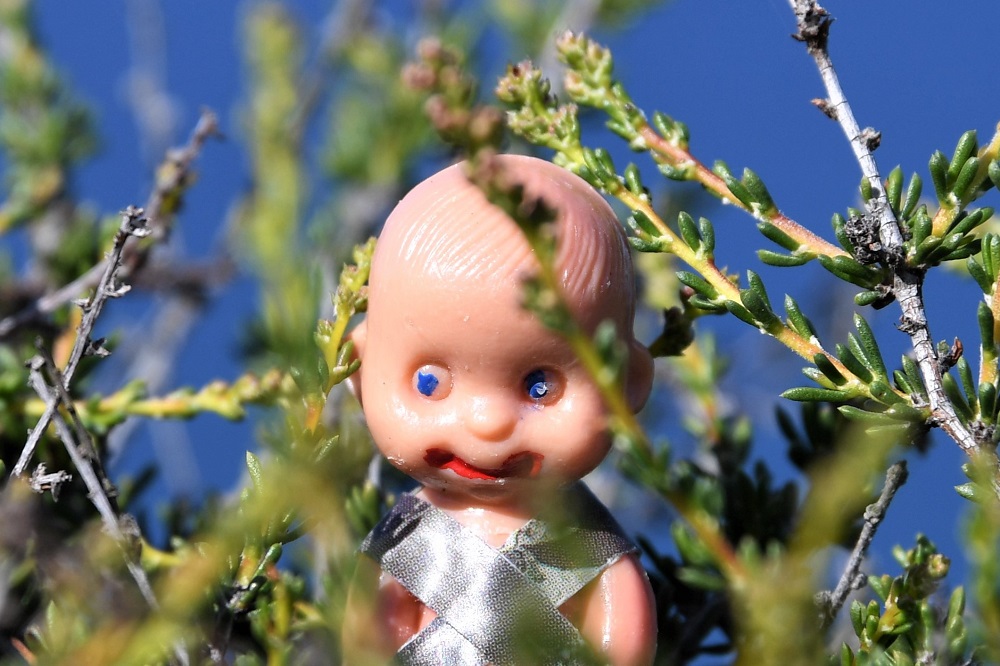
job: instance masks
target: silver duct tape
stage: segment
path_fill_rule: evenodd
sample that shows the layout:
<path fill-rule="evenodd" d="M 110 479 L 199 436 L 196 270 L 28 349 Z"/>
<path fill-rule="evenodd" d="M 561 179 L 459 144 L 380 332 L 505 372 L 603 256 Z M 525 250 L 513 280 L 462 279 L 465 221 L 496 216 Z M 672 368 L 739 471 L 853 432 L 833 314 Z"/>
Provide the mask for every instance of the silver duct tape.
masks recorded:
<path fill-rule="evenodd" d="M 396 657 L 396 663 L 408 665 L 452 665 L 487 666 L 488 663 L 478 648 L 466 639 L 440 617 L 437 617 L 422 631 L 415 636 L 402 647 Z"/>
<path fill-rule="evenodd" d="M 439 616 L 399 651 L 397 662 L 422 666 L 433 664 L 525 664 L 524 654 L 530 654 L 532 664 L 578 664 L 595 662 L 594 656 L 576 629 L 557 609 L 622 555 L 636 550 L 609 513 L 582 484 L 577 483 L 565 490 L 566 511 L 557 516 L 534 519 L 512 534 L 500 550 L 494 549 L 446 513 L 413 495 L 404 495 L 366 539 L 360 549 Z"/>

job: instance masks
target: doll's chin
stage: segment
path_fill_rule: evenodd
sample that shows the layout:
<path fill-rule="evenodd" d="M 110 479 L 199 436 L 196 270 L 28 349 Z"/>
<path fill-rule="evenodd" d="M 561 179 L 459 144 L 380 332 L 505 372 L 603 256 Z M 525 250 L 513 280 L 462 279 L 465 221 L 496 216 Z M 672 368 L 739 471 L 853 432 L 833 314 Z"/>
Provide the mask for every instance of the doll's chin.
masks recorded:
<path fill-rule="evenodd" d="M 499 503 L 507 501 L 537 487 L 539 480 L 534 479 L 525 484 L 526 479 L 514 478 L 484 479 L 470 479 L 458 477 L 451 473 L 450 478 L 436 474 L 420 479 L 423 486 L 453 497 L 465 496 L 486 503 Z"/>
<path fill-rule="evenodd" d="M 418 479 L 423 486 L 453 498 L 465 497 L 486 504 L 504 504 L 512 501 L 521 502 L 527 499 L 545 496 L 548 490 L 553 490 L 573 482 L 575 479 L 558 479 L 546 477 L 533 477 L 529 478 L 515 477 L 496 479 L 468 479 L 452 475 L 446 476 L 431 474 Z"/>

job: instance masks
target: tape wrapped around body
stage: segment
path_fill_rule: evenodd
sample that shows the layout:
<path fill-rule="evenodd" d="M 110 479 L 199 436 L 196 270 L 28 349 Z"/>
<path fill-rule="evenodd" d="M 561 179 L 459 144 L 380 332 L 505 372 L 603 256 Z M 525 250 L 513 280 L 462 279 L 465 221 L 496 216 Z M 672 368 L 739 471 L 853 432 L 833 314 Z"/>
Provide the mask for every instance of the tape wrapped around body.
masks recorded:
<path fill-rule="evenodd" d="M 411 494 L 404 494 L 366 538 L 360 549 L 438 616 L 399 649 L 396 662 L 414 666 L 523 663 L 527 654 L 537 664 L 585 664 L 600 663 L 575 627 L 557 609 L 621 557 L 637 550 L 611 515 L 581 482 L 563 489 L 558 513 L 534 518 L 512 534 L 501 548 L 495 549 L 442 510 Z"/>

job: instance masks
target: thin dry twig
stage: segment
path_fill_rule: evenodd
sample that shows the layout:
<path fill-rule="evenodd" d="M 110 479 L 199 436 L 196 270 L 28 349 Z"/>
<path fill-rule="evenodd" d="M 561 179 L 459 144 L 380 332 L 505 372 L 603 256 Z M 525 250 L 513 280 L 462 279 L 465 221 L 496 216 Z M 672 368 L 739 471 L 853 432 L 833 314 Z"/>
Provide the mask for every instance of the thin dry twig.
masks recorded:
<path fill-rule="evenodd" d="M 110 503 L 111 510 L 117 515 L 120 511 L 116 500 L 117 492 L 105 471 L 100 457 L 93 443 L 92 437 L 80 419 L 73 400 L 67 389 L 68 383 L 56 366 L 49 352 L 39 342 L 37 346 L 38 354 L 28 363 L 32 370 L 36 370 L 36 364 L 41 361 L 48 377 L 49 384 L 57 397 L 57 403 L 65 409 L 70 418 L 75 438 L 77 451 L 89 461 L 100 484 Z M 58 415 L 58 409 L 53 415 Z"/>
<path fill-rule="evenodd" d="M 130 206 L 122 214 L 121 224 L 105 260 L 60 291 L 58 299 L 40 299 L 32 310 L 31 319 L 48 306 L 59 307 L 82 290 L 96 286 L 88 299 L 75 302 L 84 310 L 76 340 L 64 370 L 60 372 L 49 353 L 40 344 L 38 354 L 30 361 L 29 382 L 45 404 L 45 410 L 31 433 L 11 476 L 19 477 L 23 474 L 43 433 L 52 424 L 82 480 L 108 534 L 120 545 L 126 565 L 141 594 L 151 609 L 157 610 L 158 603 L 147 576 L 131 552 L 127 517 L 120 515 L 113 486 L 106 474 L 90 435 L 80 420 L 68 390 L 81 360 L 86 355 L 107 356 L 102 340 L 92 338 L 95 325 L 108 299 L 123 296 L 131 287 L 121 281 L 145 264 L 150 245 L 139 247 L 129 238 L 152 236 L 154 240 L 161 239 L 169 233 L 168 219 L 190 174 L 190 165 L 206 139 L 217 132 L 214 114 L 205 113 L 187 146 L 168 156 L 167 171 L 161 174 L 148 203 L 150 218 L 144 217 L 144 210 Z M 179 642 L 173 646 L 175 662 L 186 666 L 189 662 L 184 646 Z M 0 336 L 4 324 L 12 319 L 14 329 L 22 319 L 23 313 L 0 323 Z M 61 406 L 72 421 L 72 428 L 60 411 Z M 61 482 L 66 475 L 52 478 Z"/>
<path fill-rule="evenodd" d="M 58 385 L 58 377 L 50 377 L 52 386 L 45 380 L 42 370 L 50 371 L 55 367 L 50 357 L 42 351 L 30 361 L 29 383 L 38 395 L 49 405 L 53 407 L 52 422 L 72 461 L 88 489 L 88 495 L 101 517 L 107 532 L 119 542 L 123 542 L 125 538 L 118 523 L 118 510 L 113 499 L 106 491 L 105 483 L 91 462 L 94 458 L 91 439 L 76 417 L 71 400 L 67 401 L 68 395 Z M 57 408 L 60 404 L 67 409 L 74 423 L 72 429 Z M 140 589 L 147 601 L 151 600 L 152 591 L 147 580 L 145 586 L 140 583 Z M 82 431 L 84 439 L 79 437 Z M 150 605 L 155 605 L 155 598 Z"/>
<path fill-rule="evenodd" d="M 84 311 L 76 340 L 60 382 L 64 389 L 68 389 L 80 361 L 86 355 L 104 356 L 108 353 L 101 340 L 93 341 L 91 336 L 98 317 L 108 299 L 122 296 L 128 291 L 128 287 L 118 282 L 118 276 L 127 240 L 133 236 L 145 236 L 150 234 L 142 209 L 130 207 L 123 212 L 121 225 L 115 237 L 111 251 L 103 264 L 103 272 L 91 298 L 80 304 Z M 46 409 L 31 432 L 12 473 L 13 478 L 22 476 L 30 461 L 39 440 L 53 419 L 58 401 L 46 399 Z"/>
<path fill-rule="evenodd" d="M 174 202 L 191 178 L 191 165 L 208 139 L 219 135 L 217 118 L 213 112 L 204 110 L 186 145 L 169 152 L 165 163 L 161 165 L 156 184 L 144 208 L 153 240 L 161 241 L 169 234 Z M 19 328 L 63 306 L 98 284 L 109 266 L 109 259 L 105 259 L 68 284 L 55 291 L 40 298 L 29 307 L 0 321 L 0 340 Z M 119 274 L 122 279 L 128 278 L 144 265 L 154 243 L 142 246 L 131 244 L 119 260 Z"/>
<path fill-rule="evenodd" d="M 54 500 L 57 500 L 62 485 L 72 480 L 73 475 L 63 470 L 59 470 L 55 472 L 48 472 L 44 463 L 37 466 L 33 472 L 29 481 L 30 488 L 38 493 L 51 492 Z"/>
<path fill-rule="evenodd" d="M 864 524 L 843 572 L 833 592 L 824 592 L 820 594 L 819 603 L 821 607 L 823 626 L 829 626 L 841 609 L 852 591 L 859 589 L 865 585 L 867 577 L 859 571 L 866 554 L 895 494 L 908 478 L 906 462 L 902 460 L 895 463 L 888 468 L 882 490 L 878 499 L 867 507 L 863 516 Z"/>
<path fill-rule="evenodd" d="M 975 456 L 981 449 L 973 435 L 961 422 L 943 387 L 941 365 L 930 334 L 922 292 L 924 274 L 905 266 L 902 234 L 898 221 L 888 201 L 872 151 L 877 142 L 872 141 L 873 129 L 861 130 L 841 87 L 827 48 L 829 31 L 832 20 L 827 11 L 814 0 L 789 0 L 797 20 L 798 31 L 793 37 L 803 42 L 816 63 L 828 95 L 821 106 L 824 113 L 838 122 L 848 139 L 865 178 L 871 186 L 872 198 L 865 202 L 868 214 L 876 223 L 885 253 L 885 261 L 893 273 L 892 290 L 902 310 L 900 329 L 908 334 L 928 393 L 933 423 L 939 426 L 970 456 Z"/>
<path fill-rule="evenodd" d="M 105 531 L 121 547 L 126 566 L 144 599 L 151 609 L 157 610 L 159 605 L 147 575 L 132 554 L 130 534 L 122 527 L 129 524 L 129 520 L 121 515 L 112 491 L 112 487 L 95 452 L 92 440 L 79 418 L 66 388 L 67 381 L 59 372 L 47 351 L 40 347 L 38 354 L 30 361 L 29 383 L 47 405 L 47 412 L 51 411 L 51 420 L 74 466 L 88 490 L 88 496 L 100 515 Z M 178 663 L 186 665 L 189 661 L 182 645 L 174 645 L 174 655 Z M 60 404 L 71 417 L 71 428 L 57 408 Z M 49 376 L 48 383 L 43 375 L 43 369 Z"/>

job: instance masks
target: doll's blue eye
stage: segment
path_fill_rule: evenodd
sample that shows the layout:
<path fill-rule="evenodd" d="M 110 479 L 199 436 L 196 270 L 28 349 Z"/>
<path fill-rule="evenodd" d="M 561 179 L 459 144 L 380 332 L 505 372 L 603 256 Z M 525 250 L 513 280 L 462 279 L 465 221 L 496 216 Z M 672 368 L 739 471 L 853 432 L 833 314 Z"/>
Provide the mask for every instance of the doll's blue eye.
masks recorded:
<path fill-rule="evenodd" d="M 419 392 L 425 396 L 432 396 L 439 385 L 440 381 L 433 373 L 424 371 L 418 371 L 417 376 L 417 388 Z"/>
<path fill-rule="evenodd" d="M 428 364 L 418 368 L 412 378 L 412 387 L 424 397 L 436 400 L 442 399 L 450 393 L 451 385 L 451 376 L 447 368 L 434 364 Z"/>
<path fill-rule="evenodd" d="M 545 371 L 541 370 L 534 370 L 527 375 L 524 381 L 525 390 L 530 399 L 537 401 L 543 401 L 550 393 L 553 389 L 552 383 L 548 381 Z"/>

